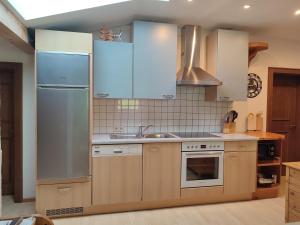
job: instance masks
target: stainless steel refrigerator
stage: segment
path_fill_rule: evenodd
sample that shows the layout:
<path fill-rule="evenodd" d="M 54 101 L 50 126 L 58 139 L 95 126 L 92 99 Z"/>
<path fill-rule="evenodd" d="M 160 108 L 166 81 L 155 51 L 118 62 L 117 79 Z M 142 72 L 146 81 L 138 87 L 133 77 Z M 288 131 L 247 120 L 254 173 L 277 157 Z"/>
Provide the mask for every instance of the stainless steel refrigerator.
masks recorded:
<path fill-rule="evenodd" d="M 67 179 L 85 177 L 89 175 L 89 152 L 88 148 L 89 132 L 89 58 L 88 54 L 75 54 L 51 52 L 38 52 L 36 57 L 37 73 L 37 152 L 38 168 L 37 175 L 39 180 L 60 179 Z"/>

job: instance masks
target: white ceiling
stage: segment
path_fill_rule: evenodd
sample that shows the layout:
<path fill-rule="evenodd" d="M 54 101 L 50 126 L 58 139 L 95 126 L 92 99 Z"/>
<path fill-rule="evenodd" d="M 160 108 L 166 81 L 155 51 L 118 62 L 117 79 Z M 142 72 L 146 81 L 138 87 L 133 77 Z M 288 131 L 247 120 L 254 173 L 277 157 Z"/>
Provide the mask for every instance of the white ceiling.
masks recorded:
<path fill-rule="evenodd" d="M 155 0 L 131 0 L 133 1 L 73 12 L 52 16 L 26 21 L 25 24 L 30 27 L 36 28 L 57 29 L 89 32 L 98 30 L 100 26 L 105 25 L 111 27 L 129 24 L 133 19 L 142 19 L 162 21 L 176 23 L 181 25 L 188 24 L 196 24 L 208 29 L 212 29 L 217 27 L 228 28 L 235 28 L 247 30 L 264 35 L 269 35 L 281 38 L 300 40 L 300 16 L 294 16 L 295 10 L 300 9 L 300 0 L 193 0 L 193 2 L 187 2 L 187 0 L 170 0 L 170 2 L 162 2 Z M 252 7 L 248 10 L 243 9 L 243 4 L 250 4 Z"/>

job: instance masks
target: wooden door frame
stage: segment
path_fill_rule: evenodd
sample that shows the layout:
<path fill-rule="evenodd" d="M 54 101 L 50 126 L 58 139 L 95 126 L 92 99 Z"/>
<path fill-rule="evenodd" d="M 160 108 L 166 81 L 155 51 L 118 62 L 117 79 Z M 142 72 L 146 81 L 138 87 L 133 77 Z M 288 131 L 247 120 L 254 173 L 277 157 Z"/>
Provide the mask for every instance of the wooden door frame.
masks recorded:
<path fill-rule="evenodd" d="M 23 202 L 23 120 L 22 115 L 23 115 L 22 82 L 22 73 L 23 67 L 22 63 L 4 62 L 0 62 L 0 69 L 10 69 L 14 71 L 14 198 L 15 202 Z"/>
<path fill-rule="evenodd" d="M 299 77 L 300 79 L 300 69 L 288 68 L 273 67 L 269 67 L 268 70 L 268 82 L 267 101 L 267 124 L 266 129 L 267 131 L 271 131 L 272 122 L 272 118 L 273 100 L 273 92 L 274 78 L 276 74 L 280 74 L 284 76 L 285 75 L 291 77 Z"/>

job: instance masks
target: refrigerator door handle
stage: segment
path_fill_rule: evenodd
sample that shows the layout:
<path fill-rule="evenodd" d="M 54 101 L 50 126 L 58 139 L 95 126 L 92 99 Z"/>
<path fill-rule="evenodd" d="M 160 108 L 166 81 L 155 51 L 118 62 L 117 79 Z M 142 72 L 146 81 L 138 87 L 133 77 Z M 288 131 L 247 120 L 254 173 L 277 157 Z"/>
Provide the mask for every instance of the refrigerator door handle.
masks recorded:
<path fill-rule="evenodd" d="M 76 86 L 78 87 L 74 86 L 71 87 L 67 86 L 38 86 L 37 89 L 52 90 L 88 90 L 89 88 L 90 87 L 82 86 Z"/>

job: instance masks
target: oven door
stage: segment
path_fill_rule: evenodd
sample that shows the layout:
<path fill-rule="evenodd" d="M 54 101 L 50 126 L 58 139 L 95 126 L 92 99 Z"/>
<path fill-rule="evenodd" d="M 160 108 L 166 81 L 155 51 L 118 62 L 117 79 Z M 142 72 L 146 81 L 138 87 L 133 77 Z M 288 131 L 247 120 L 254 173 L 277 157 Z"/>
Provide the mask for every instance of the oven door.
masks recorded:
<path fill-rule="evenodd" d="M 214 186 L 219 186 L 223 185 L 223 167 L 224 153 L 220 151 L 210 151 L 206 152 L 182 152 L 182 163 L 181 186 L 183 188 L 191 187 Z"/>

